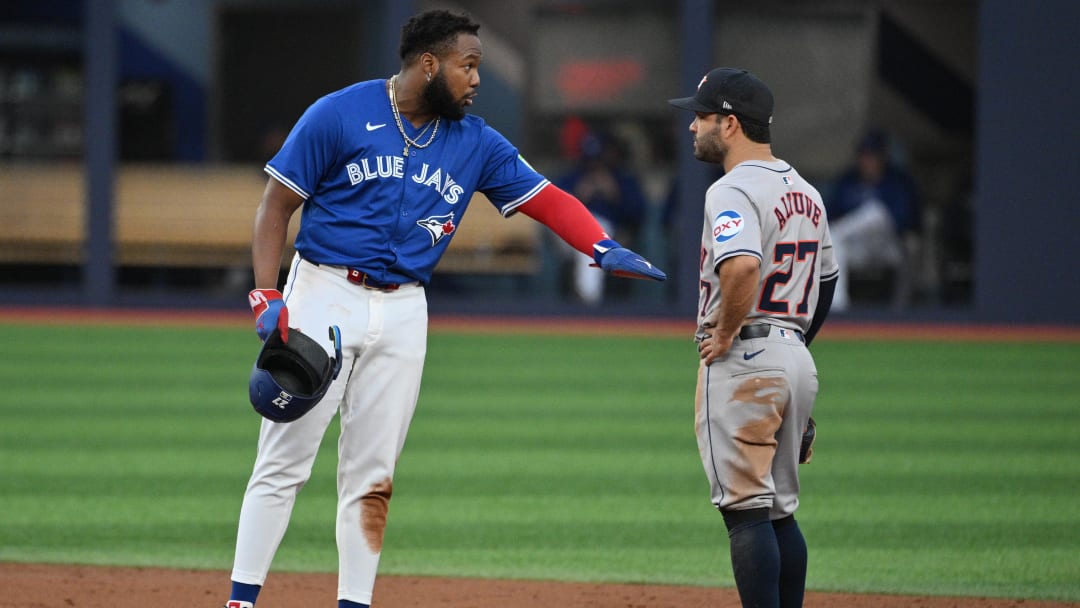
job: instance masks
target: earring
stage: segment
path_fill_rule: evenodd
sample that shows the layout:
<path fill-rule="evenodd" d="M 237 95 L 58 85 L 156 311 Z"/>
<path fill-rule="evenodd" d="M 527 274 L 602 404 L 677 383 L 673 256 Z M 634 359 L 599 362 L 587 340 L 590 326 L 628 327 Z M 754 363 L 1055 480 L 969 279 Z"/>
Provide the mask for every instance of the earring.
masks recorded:
<path fill-rule="evenodd" d="M 427 82 L 430 82 L 431 80 L 431 75 L 429 71 L 426 75 Z"/>

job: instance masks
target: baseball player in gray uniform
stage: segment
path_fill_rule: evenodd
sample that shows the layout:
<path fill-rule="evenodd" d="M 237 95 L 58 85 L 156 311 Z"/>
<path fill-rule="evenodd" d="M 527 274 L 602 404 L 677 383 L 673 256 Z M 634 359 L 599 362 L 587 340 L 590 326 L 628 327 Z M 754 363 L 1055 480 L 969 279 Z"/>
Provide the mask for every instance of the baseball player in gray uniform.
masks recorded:
<path fill-rule="evenodd" d="M 802 605 L 807 559 L 806 543 L 793 515 L 798 506 L 800 449 L 818 391 L 817 367 L 807 347 L 827 315 L 838 272 L 821 195 L 787 163 L 771 155 L 770 136 L 774 98 L 768 86 L 744 69 L 716 68 L 703 77 L 693 97 L 669 100 L 672 105 L 696 113 L 690 126 L 696 159 L 722 165 L 726 174 L 707 189 L 700 266 L 700 303 L 696 336 L 701 359 L 696 393 L 695 420 L 699 452 L 710 484 L 712 502 L 722 513 L 729 533 L 732 568 L 743 607 L 793 607 Z"/>

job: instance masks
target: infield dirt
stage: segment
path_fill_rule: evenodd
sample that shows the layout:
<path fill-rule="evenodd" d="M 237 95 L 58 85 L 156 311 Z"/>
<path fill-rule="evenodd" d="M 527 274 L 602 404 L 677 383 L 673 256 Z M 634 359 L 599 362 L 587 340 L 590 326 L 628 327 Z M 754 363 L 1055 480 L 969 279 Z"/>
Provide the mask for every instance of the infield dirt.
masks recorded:
<path fill-rule="evenodd" d="M 382 576 L 377 580 L 374 605 L 380 608 L 714 608 L 740 606 L 734 589 L 676 586 L 571 583 L 390 576 Z M 0 608 L 101 608 L 192 607 L 217 608 L 223 605 L 229 588 L 228 573 L 219 571 L 0 563 Z M 805 608 L 1079 608 L 1080 603 L 1008 599 L 867 595 L 808 592 Z M 258 604 L 259 608 L 293 608 L 328 607 L 336 605 L 336 574 L 271 573 Z"/>

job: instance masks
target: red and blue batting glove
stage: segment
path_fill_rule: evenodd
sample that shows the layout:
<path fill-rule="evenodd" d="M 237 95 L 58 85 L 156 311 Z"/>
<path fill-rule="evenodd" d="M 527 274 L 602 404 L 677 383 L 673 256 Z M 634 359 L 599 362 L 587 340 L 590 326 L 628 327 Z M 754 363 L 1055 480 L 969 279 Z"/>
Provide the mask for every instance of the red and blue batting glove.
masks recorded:
<path fill-rule="evenodd" d="M 288 343 L 288 310 L 283 299 L 281 292 L 275 289 L 255 289 L 248 294 L 249 303 L 256 318 L 256 331 L 260 339 L 265 342 L 275 329 L 279 331 L 282 341 Z"/>
<path fill-rule="evenodd" d="M 622 246 L 614 240 L 604 238 L 593 245 L 595 265 L 615 276 L 639 279 L 649 279 L 659 281 L 666 281 L 666 274 L 661 270 L 653 265 L 640 255 Z"/>

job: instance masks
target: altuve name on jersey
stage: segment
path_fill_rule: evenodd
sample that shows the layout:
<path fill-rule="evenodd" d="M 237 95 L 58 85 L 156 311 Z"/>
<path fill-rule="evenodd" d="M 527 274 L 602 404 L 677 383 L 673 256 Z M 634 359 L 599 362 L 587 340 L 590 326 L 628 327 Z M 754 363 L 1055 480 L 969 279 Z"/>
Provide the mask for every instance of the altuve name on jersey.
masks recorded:
<path fill-rule="evenodd" d="M 815 227 L 819 226 L 821 217 L 823 212 L 820 206 L 808 196 L 800 192 L 789 192 L 780 198 L 780 203 L 774 209 L 774 214 L 778 220 L 780 229 L 784 228 L 788 220 L 796 215 L 810 219 Z"/>
<path fill-rule="evenodd" d="M 374 159 L 364 158 L 358 163 L 349 163 L 345 166 L 351 185 L 355 186 L 363 182 L 375 179 L 404 179 L 404 158 L 399 156 L 379 156 Z M 441 168 L 432 169 L 427 163 L 423 163 L 419 173 L 409 177 L 413 182 L 436 189 L 448 204 L 456 204 L 464 192 L 463 188 L 455 182 L 448 172 L 444 172 Z"/>

